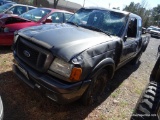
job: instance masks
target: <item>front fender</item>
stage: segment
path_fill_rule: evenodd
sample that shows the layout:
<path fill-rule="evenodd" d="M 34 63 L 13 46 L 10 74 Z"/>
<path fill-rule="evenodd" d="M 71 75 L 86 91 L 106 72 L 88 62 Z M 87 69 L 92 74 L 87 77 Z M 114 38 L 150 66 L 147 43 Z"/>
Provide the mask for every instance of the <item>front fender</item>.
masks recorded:
<path fill-rule="evenodd" d="M 104 59 L 97 64 L 94 68 L 89 76 L 89 78 L 90 78 L 94 77 L 99 70 L 103 69 L 107 69 L 109 73 L 109 78 L 112 78 L 114 74 L 115 68 L 115 63 L 113 59 L 111 58 L 107 58 L 105 59 Z"/>

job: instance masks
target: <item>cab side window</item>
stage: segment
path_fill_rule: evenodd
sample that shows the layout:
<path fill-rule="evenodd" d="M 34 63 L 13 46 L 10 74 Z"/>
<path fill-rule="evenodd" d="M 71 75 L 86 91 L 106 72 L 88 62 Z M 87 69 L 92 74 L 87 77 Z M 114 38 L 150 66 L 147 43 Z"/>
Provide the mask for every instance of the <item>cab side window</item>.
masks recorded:
<path fill-rule="evenodd" d="M 26 12 L 27 10 L 28 9 L 24 6 L 16 6 L 12 8 L 9 10 L 13 12 L 13 14 L 20 15 Z"/>
<path fill-rule="evenodd" d="M 137 36 L 137 19 L 135 18 L 131 18 L 128 25 L 127 36 L 128 38 L 132 37 L 130 38 L 136 38 Z"/>

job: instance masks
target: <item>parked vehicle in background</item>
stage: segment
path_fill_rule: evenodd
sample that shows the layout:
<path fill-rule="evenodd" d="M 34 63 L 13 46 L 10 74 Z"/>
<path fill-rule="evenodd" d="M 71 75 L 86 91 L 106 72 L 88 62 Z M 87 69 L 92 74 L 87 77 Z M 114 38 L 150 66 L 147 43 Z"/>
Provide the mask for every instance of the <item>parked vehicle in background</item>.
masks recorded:
<path fill-rule="evenodd" d="M 22 14 L 28 11 L 36 8 L 37 7 L 27 5 L 19 4 L 11 3 L 10 3 L 0 6 L 0 18 L 4 16 L 6 14 L 10 14 L 17 15 L 17 16 Z"/>
<path fill-rule="evenodd" d="M 6 15 L 5 17 L 1 18 L 0 19 L 0 45 L 12 45 L 13 41 L 14 32 L 23 28 L 29 27 L 31 26 L 35 26 L 47 23 L 62 23 L 66 22 L 66 21 L 73 13 L 66 11 L 56 9 L 44 8 L 38 8 L 27 12 L 19 16 Z"/>
<path fill-rule="evenodd" d="M 150 31 L 151 37 L 155 37 L 160 38 L 160 28 L 156 27 L 151 30 Z"/>
<path fill-rule="evenodd" d="M 14 43 L 13 48 L 14 60 L 13 70 L 17 76 L 32 88 L 38 89 L 44 92 L 46 96 L 56 102 L 64 104 L 67 103 L 72 102 L 80 98 L 81 98 L 81 102 L 85 105 L 91 104 L 97 101 L 106 86 L 107 82 L 112 78 L 116 70 L 130 61 L 133 64 L 137 64 L 142 54 L 145 50 L 148 44 L 150 39 L 150 35 L 146 34 L 142 35 L 142 20 L 140 16 L 127 12 L 111 9 L 99 8 L 83 8 L 77 11 L 67 22 L 63 24 L 49 24 L 32 27 L 23 29 L 15 33 Z"/>
<path fill-rule="evenodd" d="M 4 115 L 3 110 L 3 105 L 2 100 L 0 95 L 0 120 L 3 120 L 3 113 Z"/>
<path fill-rule="evenodd" d="M 146 28 L 142 27 L 142 34 L 145 34 L 146 32 Z"/>
<path fill-rule="evenodd" d="M 155 26 L 151 26 L 147 28 L 146 31 L 148 34 L 150 31 L 151 30 L 154 28 L 157 28 Z"/>
<path fill-rule="evenodd" d="M 150 76 L 150 81 L 146 88 L 143 92 L 137 103 L 135 110 L 132 115 L 131 120 L 159 120 L 160 118 L 160 56 L 159 56 L 153 69 Z M 160 54 L 160 45 L 158 51 Z"/>
<path fill-rule="evenodd" d="M 15 3 L 15 2 L 8 0 L 0 0 L 0 6 L 8 3 Z"/>
<path fill-rule="evenodd" d="M 15 4 L 17 3 L 8 3 L 1 6 L 0 6 L 0 15 L 5 13 L 4 12 Z M 1 17 L 1 16 L 0 17 Z"/>

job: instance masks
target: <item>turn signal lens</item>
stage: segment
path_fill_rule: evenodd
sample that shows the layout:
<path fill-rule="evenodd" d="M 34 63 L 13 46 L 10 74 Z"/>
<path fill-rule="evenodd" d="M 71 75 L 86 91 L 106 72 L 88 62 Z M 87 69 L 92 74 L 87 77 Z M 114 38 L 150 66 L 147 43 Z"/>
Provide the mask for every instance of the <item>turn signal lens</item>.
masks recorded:
<path fill-rule="evenodd" d="M 80 68 L 74 67 L 72 70 L 70 77 L 70 80 L 74 82 L 79 81 L 82 73 L 82 69 Z"/>

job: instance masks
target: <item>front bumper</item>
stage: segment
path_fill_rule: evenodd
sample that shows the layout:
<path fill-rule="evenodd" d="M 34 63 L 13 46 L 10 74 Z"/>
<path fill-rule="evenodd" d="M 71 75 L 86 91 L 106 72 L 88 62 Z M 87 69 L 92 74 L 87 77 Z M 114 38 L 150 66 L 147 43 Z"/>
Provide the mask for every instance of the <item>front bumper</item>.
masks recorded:
<path fill-rule="evenodd" d="M 3 113 L 4 115 L 3 110 L 3 106 L 2 101 L 0 96 L 0 120 L 4 119 L 3 118 Z"/>
<path fill-rule="evenodd" d="M 47 74 L 45 74 L 39 73 L 23 63 L 19 58 L 14 55 L 15 60 L 14 61 L 13 70 L 16 75 L 28 85 L 32 88 L 35 89 L 37 89 L 44 93 L 48 98 L 52 99 L 52 100 L 61 104 L 64 104 L 72 102 L 80 98 L 83 94 L 87 88 L 91 81 L 92 80 L 87 80 L 75 83 L 69 83 L 63 82 L 60 80 L 54 77 Z"/>

